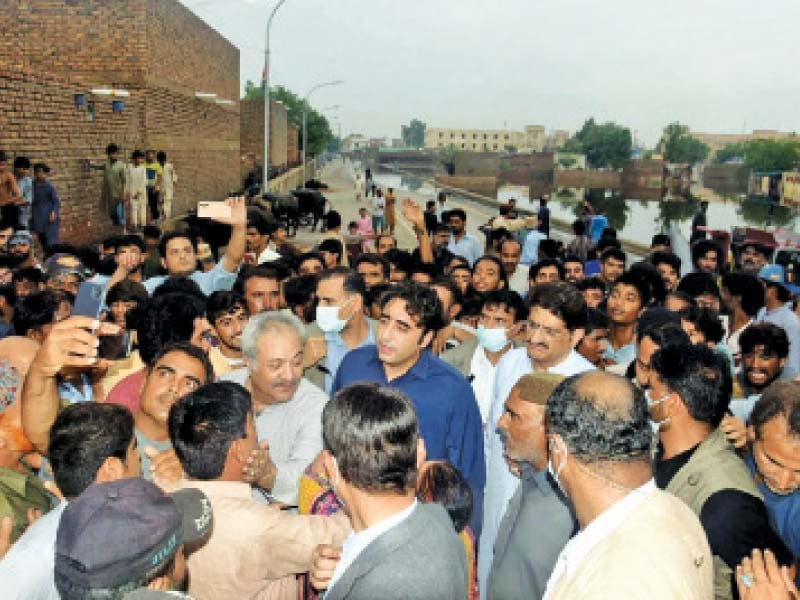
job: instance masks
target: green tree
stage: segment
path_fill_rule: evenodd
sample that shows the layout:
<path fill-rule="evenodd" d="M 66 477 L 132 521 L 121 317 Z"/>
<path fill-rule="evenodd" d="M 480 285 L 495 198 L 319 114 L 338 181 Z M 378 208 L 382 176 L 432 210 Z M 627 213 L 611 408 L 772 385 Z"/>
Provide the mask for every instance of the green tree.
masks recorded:
<path fill-rule="evenodd" d="M 682 124 L 678 122 L 673 122 L 664 129 L 661 140 L 661 145 L 664 157 L 668 161 L 674 163 L 685 163 L 693 165 L 704 161 L 707 157 L 710 150 L 708 146 L 690 134 L 688 126 Z"/>
<path fill-rule="evenodd" d="M 505 151 L 511 154 L 515 154 L 519 151 L 518 150 L 517 146 L 513 144 L 507 144 L 503 147 Z"/>
<path fill-rule="evenodd" d="M 800 162 L 800 142 L 789 139 L 777 140 L 762 139 L 746 142 L 744 150 L 744 162 L 750 168 L 757 171 L 787 171 L 796 168 Z"/>
<path fill-rule="evenodd" d="M 716 152 L 713 158 L 713 162 L 717 164 L 722 164 L 735 159 L 743 159 L 745 154 L 745 144 L 739 143 L 732 143 L 724 146 Z"/>
<path fill-rule="evenodd" d="M 424 146 L 424 138 L 426 127 L 425 123 L 415 118 L 410 121 L 409 125 L 403 125 L 401 129 L 404 145 L 416 148 L 420 148 Z"/>
<path fill-rule="evenodd" d="M 449 175 L 453 175 L 455 171 L 455 159 L 458 149 L 456 145 L 451 143 L 447 147 L 439 149 L 438 154 L 439 162 L 444 165 Z"/>
<path fill-rule="evenodd" d="M 287 120 L 301 129 L 300 133 L 302 142 L 302 118 L 304 106 L 307 112 L 307 153 L 312 156 L 318 155 L 326 150 L 334 136 L 327 118 L 312 108 L 308 102 L 283 86 L 271 87 L 270 94 L 271 99 L 282 102 L 287 110 Z M 264 99 L 263 85 L 257 86 L 248 79 L 245 84 L 245 99 Z"/>
<path fill-rule="evenodd" d="M 616 169 L 620 168 L 630 159 L 632 147 L 632 137 L 629 129 L 612 122 L 597 124 L 593 117 L 584 122 L 584 126 L 567 141 L 562 149 L 566 152 L 578 152 L 586 155 L 588 164 L 595 168 L 611 167 Z"/>

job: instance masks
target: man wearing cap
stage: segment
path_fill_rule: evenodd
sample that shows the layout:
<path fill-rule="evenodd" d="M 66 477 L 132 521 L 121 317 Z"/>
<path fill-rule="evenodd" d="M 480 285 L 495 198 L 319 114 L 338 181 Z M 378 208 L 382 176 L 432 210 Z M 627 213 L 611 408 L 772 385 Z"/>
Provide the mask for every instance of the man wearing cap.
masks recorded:
<path fill-rule="evenodd" d="M 758 275 L 765 287 L 764 307 L 760 309 L 756 316 L 755 322 L 764 321 L 772 323 L 784 329 L 789 341 L 789 353 L 786 360 L 786 367 L 796 374 L 800 371 L 800 318 L 793 312 L 789 303 L 793 296 L 799 290 L 793 285 L 786 282 L 784 269 L 781 265 L 771 264 L 761 268 Z"/>
<path fill-rule="evenodd" d="M 17 230 L 10 238 L 8 244 L 8 250 L 16 264 L 16 269 L 20 269 L 28 267 L 38 267 L 40 266 L 34 255 L 33 248 L 33 238 L 30 232 L 23 230 Z"/>
<path fill-rule="evenodd" d="M 42 266 L 43 270 L 46 276 L 46 286 L 48 289 L 66 291 L 76 295 L 80 284 L 85 278 L 86 272 L 85 268 L 80 260 L 76 257 L 70 254 L 62 253 L 58 253 L 49 257 Z"/>
<path fill-rule="evenodd" d="M 255 501 L 246 477 L 256 476 L 267 467 L 267 461 L 252 460 L 253 452 L 258 446 L 256 427 L 250 395 L 241 385 L 231 382 L 219 382 L 204 386 L 184 397 L 171 408 L 169 416 L 170 437 L 187 478 L 178 484 L 183 490 L 196 489 L 204 493 L 213 508 L 215 524 L 207 543 L 187 556 L 191 575 L 188 593 L 204 600 L 226 600 L 252 598 L 293 599 L 297 598 L 296 575 L 310 570 L 313 549 L 319 544 L 340 544 L 350 532 L 349 520 L 343 513 L 335 516 L 300 515 Z"/>
<path fill-rule="evenodd" d="M 81 600 L 92 597 L 121 598 L 125 600 L 140 598 L 175 597 L 169 594 L 139 594 L 139 590 L 178 590 L 184 587 L 187 575 L 185 562 L 184 545 L 202 540 L 211 529 L 213 517 L 210 502 L 201 491 L 194 489 L 181 490 L 167 496 L 156 485 L 143 480 L 134 478 L 93 485 L 65 508 L 58 529 L 55 550 L 55 582 L 62 600 Z"/>
<path fill-rule="evenodd" d="M 494 548 L 481 548 L 493 556 L 485 597 L 491 600 L 505 600 L 541 598 L 558 556 L 570 537 L 578 528 L 570 503 L 547 470 L 548 457 L 547 438 L 544 421 L 547 398 L 564 377 L 545 373 L 524 375 L 515 385 L 504 404 L 505 411 L 498 422 L 498 428 L 502 433 L 505 457 L 518 465 L 521 484 L 510 501 L 501 522 Z"/>

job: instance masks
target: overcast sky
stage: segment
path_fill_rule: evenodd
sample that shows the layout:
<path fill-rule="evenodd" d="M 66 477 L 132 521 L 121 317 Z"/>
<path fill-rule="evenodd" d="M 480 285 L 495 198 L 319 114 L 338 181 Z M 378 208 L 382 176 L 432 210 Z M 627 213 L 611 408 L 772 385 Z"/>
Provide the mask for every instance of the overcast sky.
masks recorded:
<path fill-rule="evenodd" d="M 796 76 L 800 1 L 783 0 L 755 3 L 750 0 L 472 0 L 287 0 L 278 12 L 272 27 L 271 85 L 282 84 L 303 96 L 316 83 L 343 78 L 344 85 L 316 91 L 310 102 L 318 109 L 339 105 L 328 117 L 339 116 L 344 134 L 399 137 L 401 124 L 418 117 L 430 127 L 521 128 L 528 123 L 575 131 L 589 116 L 629 126 L 646 146 L 656 143 L 665 124 L 678 119 L 696 131 L 735 133 L 760 128 L 800 131 L 800 77 Z M 267 17 L 276 0 L 181 0 L 241 50 L 241 80 L 260 80 L 264 59 L 264 34 Z"/>

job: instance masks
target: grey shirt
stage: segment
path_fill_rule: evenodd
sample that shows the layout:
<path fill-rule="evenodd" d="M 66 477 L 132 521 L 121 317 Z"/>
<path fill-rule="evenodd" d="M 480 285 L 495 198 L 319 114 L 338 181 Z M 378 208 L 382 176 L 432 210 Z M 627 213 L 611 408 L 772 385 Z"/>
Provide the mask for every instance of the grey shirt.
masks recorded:
<path fill-rule="evenodd" d="M 160 452 L 172 448 L 171 442 L 167 441 L 158 441 L 152 440 L 144 435 L 137 429 L 135 429 L 135 434 L 137 446 L 141 460 L 141 466 L 142 478 L 149 481 L 152 481 L 152 473 L 150 472 L 151 460 L 145 453 L 145 448 L 151 447 Z"/>
<path fill-rule="evenodd" d="M 537 600 L 544 596 L 548 580 L 560 553 L 569 539 L 578 528 L 570 504 L 546 470 L 535 471 L 530 464 L 521 463 L 521 483 L 510 501 L 501 521 L 495 543 L 493 559 L 488 579 L 486 598 L 490 600 Z"/>
<path fill-rule="evenodd" d="M 278 470 L 272 492 L 273 498 L 291 505 L 297 504 L 297 495 L 300 477 L 305 469 L 322 450 L 322 411 L 328 399 L 327 395 L 315 385 L 303 378 L 292 398 L 287 402 L 270 405 L 263 409 L 255 415 L 255 424 L 259 442 L 265 440 L 269 443 L 269 455 Z M 247 368 L 242 368 L 226 373 L 218 379 L 225 381 L 231 381 L 244 386 L 249 376 Z"/>

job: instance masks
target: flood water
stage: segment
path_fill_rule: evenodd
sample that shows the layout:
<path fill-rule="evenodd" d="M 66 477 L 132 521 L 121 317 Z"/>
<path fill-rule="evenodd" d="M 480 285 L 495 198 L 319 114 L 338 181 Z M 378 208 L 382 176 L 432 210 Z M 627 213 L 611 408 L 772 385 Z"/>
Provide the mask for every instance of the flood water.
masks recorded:
<path fill-rule="evenodd" d="M 648 246 L 653 234 L 667 230 L 676 223 L 687 239 L 690 235 L 691 220 L 698 208 L 699 202 L 695 200 L 667 201 L 648 201 L 622 198 L 619 194 L 609 196 L 602 190 L 589 190 L 589 198 L 597 210 L 605 210 L 611 226 L 617 229 L 620 238 Z M 798 213 L 785 207 L 771 205 L 760 200 L 731 198 L 727 200 L 712 201 L 708 207 L 707 218 L 708 226 L 727 231 L 736 226 L 749 226 L 759 228 L 779 227 L 796 231 L 800 221 Z M 376 185 L 415 192 L 435 198 L 437 192 L 433 184 L 433 173 L 406 174 L 380 170 L 374 172 Z M 572 222 L 580 213 L 584 190 L 562 190 L 553 190 L 549 205 L 552 217 Z M 497 198 L 499 203 L 506 202 L 511 198 L 516 198 L 519 208 L 538 209 L 538 200 L 529 201 L 527 187 L 507 186 L 498 189 Z"/>

